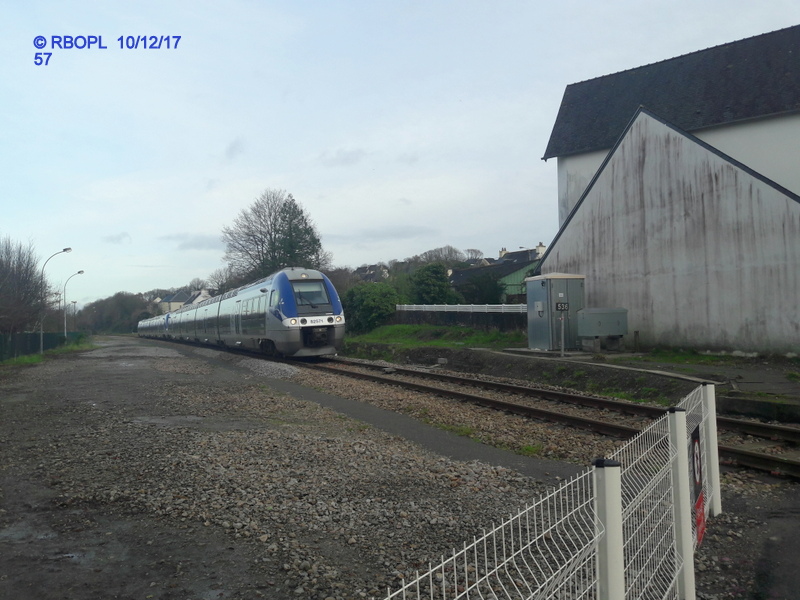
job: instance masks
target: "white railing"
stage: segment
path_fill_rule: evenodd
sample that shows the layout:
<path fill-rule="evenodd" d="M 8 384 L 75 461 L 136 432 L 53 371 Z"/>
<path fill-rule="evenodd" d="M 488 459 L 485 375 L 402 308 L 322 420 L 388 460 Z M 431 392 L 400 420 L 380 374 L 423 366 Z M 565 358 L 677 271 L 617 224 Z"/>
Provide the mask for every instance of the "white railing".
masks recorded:
<path fill-rule="evenodd" d="M 396 311 L 414 311 L 437 312 L 483 313 L 527 313 L 527 304 L 486 304 L 484 305 L 396 305 Z"/>
<path fill-rule="evenodd" d="M 488 599 L 660 599 L 691 600 L 695 599 L 693 553 L 702 536 L 702 527 L 708 514 L 721 513 L 714 390 L 710 385 L 696 389 L 668 414 L 652 424 L 607 459 L 595 461 L 595 466 L 561 485 L 458 551 L 387 595 L 386 599 L 451 600 Z M 694 481 L 702 478 L 702 491 Z"/>

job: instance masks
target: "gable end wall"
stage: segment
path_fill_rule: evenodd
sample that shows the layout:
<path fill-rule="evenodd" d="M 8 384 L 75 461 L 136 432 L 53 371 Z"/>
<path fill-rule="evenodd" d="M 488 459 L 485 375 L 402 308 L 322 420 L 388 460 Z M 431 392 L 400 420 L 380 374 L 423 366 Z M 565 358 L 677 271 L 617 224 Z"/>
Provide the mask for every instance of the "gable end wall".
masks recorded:
<path fill-rule="evenodd" d="M 800 203 L 796 198 L 642 111 L 623 138 L 545 257 L 541 273 L 568 272 L 586 274 L 586 305 L 590 307 L 623 307 L 629 309 L 629 332 L 638 330 L 643 344 L 768 351 L 800 351 Z"/>

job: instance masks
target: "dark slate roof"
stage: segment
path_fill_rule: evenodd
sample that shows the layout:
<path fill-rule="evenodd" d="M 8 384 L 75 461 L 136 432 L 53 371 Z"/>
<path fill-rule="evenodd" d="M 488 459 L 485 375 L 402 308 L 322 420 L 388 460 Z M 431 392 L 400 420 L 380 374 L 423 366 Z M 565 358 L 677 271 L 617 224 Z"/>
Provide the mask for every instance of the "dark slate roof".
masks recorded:
<path fill-rule="evenodd" d="M 499 280 L 520 270 L 536 265 L 537 259 L 532 260 L 522 259 L 518 260 L 500 260 L 496 263 L 485 266 L 477 267 L 473 267 L 465 269 L 453 270 L 449 280 L 454 287 L 458 287 L 466 284 L 472 279 L 481 275 L 490 274 L 494 276 Z"/>
<path fill-rule="evenodd" d="M 625 129 L 632 116 L 641 105 L 688 132 L 719 125 L 800 111 L 800 25 L 714 47 L 660 62 L 567 86 L 551 136 L 543 159 L 611 148 Z"/>
<path fill-rule="evenodd" d="M 187 291 L 182 290 L 172 294 L 164 297 L 161 301 L 163 303 L 185 303 L 189 299 L 190 295 Z"/>

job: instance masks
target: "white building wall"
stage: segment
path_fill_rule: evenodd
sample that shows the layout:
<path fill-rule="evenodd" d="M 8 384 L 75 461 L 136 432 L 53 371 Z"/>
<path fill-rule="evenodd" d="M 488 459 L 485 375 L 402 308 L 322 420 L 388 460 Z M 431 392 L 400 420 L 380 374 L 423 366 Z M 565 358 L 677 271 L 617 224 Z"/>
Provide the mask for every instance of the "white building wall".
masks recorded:
<path fill-rule="evenodd" d="M 542 267 L 542 273 L 565 272 L 586 274 L 586 307 L 621 307 L 629 309 L 629 332 L 638 331 L 643 344 L 769 351 L 800 351 L 800 202 L 644 113 L 640 114 L 567 225 L 555 240 Z"/>
<path fill-rule="evenodd" d="M 800 157 L 800 114 L 755 120 L 734 125 L 718 127 L 691 133 L 700 139 L 796 194 L 800 194 L 800 169 L 797 164 Z"/>
<path fill-rule="evenodd" d="M 558 192 L 558 208 L 559 228 L 563 225 L 572 209 L 578 201 L 606 157 L 609 149 L 565 157 L 557 158 Z"/>
<path fill-rule="evenodd" d="M 800 114 L 756 120 L 691 132 L 695 136 L 796 194 L 800 194 L 800 169 L 797 164 L 800 153 Z M 578 201 L 606 157 L 610 148 L 600 151 L 558 158 L 558 188 L 559 226 L 563 225 L 572 209 Z"/>

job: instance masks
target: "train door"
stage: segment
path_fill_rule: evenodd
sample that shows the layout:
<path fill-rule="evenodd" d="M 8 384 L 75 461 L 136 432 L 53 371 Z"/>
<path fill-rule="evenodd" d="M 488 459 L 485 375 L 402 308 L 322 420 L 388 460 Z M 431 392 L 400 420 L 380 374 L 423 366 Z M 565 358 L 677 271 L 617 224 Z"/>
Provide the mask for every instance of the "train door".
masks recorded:
<path fill-rule="evenodd" d="M 241 334 L 241 318 L 242 304 L 241 300 L 237 300 L 232 317 L 234 319 L 233 328 L 232 328 L 236 336 Z"/>
<path fill-rule="evenodd" d="M 267 331 L 272 330 L 279 330 L 281 325 L 281 320 L 279 314 L 277 314 L 277 309 L 279 302 L 279 290 L 272 288 L 269 298 L 269 302 L 266 311 L 266 327 Z"/>

